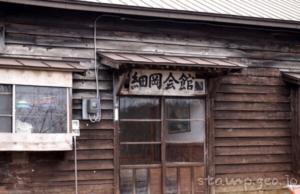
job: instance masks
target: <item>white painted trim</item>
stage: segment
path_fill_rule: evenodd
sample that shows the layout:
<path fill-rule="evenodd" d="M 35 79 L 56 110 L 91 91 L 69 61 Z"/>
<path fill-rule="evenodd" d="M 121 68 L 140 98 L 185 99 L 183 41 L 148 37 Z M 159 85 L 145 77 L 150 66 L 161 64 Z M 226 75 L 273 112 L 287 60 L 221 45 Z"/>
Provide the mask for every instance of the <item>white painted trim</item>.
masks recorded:
<path fill-rule="evenodd" d="M 15 106 L 16 102 L 15 95 L 16 97 L 15 93 L 16 95 L 15 85 L 12 85 L 12 133 L 15 133 L 16 131 L 16 125 L 15 121 L 16 123 L 16 118 L 15 116 L 16 110 Z"/>
<path fill-rule="evenodd" d="M 67 87 L 71 88 L 72 86 L 72 73 L 70 72 L 66 72 L 44 71 L 30 70 L 10 69 L 0 69 L 0 84 L 8 84 L 23 85 L 42 86 L 63 87 Z"/>
<path fill-rule="evenodd" d="M 21 133 L 17 133 L 13 134 L 9 133 L 0 133 L 0 151 L 68 151 L 73 149 L 73 143 L 72 138 L 73 138 L 72 134 L 43 134 Z"/>
<path fill-rule="evenodd" d="M 68 87 L 67 92 L 67 97 L 66 95 L 67 100 L 66 98 L 67 103 L 66 108 L 67 106 L 67 133 L 71 133 L 71 128 L 70 124 L 71 126 L 70 122 L 71 124 L 70 117 L 70 112 L 71 108 L 70 101 L 70 90 Z"/>

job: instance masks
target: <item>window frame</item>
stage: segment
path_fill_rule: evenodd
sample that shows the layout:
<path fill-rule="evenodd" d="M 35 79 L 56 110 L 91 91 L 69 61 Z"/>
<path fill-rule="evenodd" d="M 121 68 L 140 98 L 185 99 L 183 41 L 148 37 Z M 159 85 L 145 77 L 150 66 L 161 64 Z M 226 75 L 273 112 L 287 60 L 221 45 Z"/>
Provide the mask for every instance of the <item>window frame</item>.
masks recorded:
<path fill-rule="evenodd" d="M 121 156 L 121 146 L 128 145 L 145 145 L 149 146 L 154 145 L 161 147 L 159 149 L 161 152 L 163 143 L 162 141 L 163 129 L 162 131 L 163 116 L 163 112 L 161 108 L 163 105 L 161 97 L 157 96 L 147 96 L 147 99 L 157 99 L 158 101 L 158 111 L 160 115 L 158 118 L 150 119 L 141 118 L 133 119 L 122 119 L 121 116 L 121 111 L 118 111 L 119 115 L 118 118 L 119 118 L 118 122 L 119 134 L 119 140 L 118 144 L 119 156 Z M 160 127 L 160 140 L 158 141 L 138 141 L 134 142 L 130 141 L 126 141 L 122 142 L 120 137 L 121 133 L 120 124 L 122 122 L 155 122 L 159 123 Z M 162 164 L 162 151 L 160 154 L 160 161 L 156 163 L 144 164 L 121 164 L 121 159 L 120 161 L 120 165 L 125 167 L 136 166 L 161 166 Z M 121 105 L 120 101 L 122 97 L 135 98 L 146 98 L 146 96 L 128 95 L 120 96 L 118 99 L 118 104 Z M 118 107 L 121 109 L 121 106 Z"/>
<path fill-rule="evenodd" d="M 123 121 L 135 121 L 149 120 L 159 122 L 161 123 L 160 132 L 161 134 L 160 141 L 152 141 L 124 142 L 120 141 L 121 138 L 119 137 L 118 150 L 119 150 L 119 156 L 121 156 L 121 145 L 160 145 L 161 154 L 160 163 L 142 164 L 122 164 L 119 158 L 120 164 L 119 163 L 121 169 L 143 167 L 159 167 L 163 166 L 170 167 L 179 165 L 182 166 L 205 165 L 207 156 L 205 150 L 207 149 L 206 144 L 207 138 L 208 138 L 206 133 L 207 129 L 207 114 L 206 116 L 207 108 L 207 95 L 195 96 L 160 96 L 138 95 L 120 95 L 118 98 L 119 109 L 120 107 L 120 100 L 122 97 L 145 98 L 159 98 L 159 106 L 161 114 L 159 119 L 122 119 L 120 116 L 121 109 L 117 112 L 119 113 L 118 120 L 119 136 L 121 135 L 120 123 Z M 204 100 L 204 119 L 196 119 L 198 120 L 203 120 L 205 125 L 204 132 L 204 138 L 203 142 L 198 142 L 190 141 L 192 142 L 172 141 L 168 141 L 166 138 L 167 129 L 166 128 L 167 119 L 166 108 L 166 99 L 189 99 Z M 174 144 L 178 145 L 183 144 L 191 144 L 195 145 L 202 144 L 203 146 L 203 161 L 198 162 L 173 162 L 167 161 L 167 144 Z M 195 119 L 187 119 L 190 121 L 195 120 Z"/>
<path fill-rule="evenodd" d="M 45 135 L 50 134 L 71 134 L 71 130 L 72 106 L 71 100 L 72 94 L 72 88 L 68 87 L 49 86 L 30 85 L 12 84 L 1 84 L 0 82 L 0 85 L 4 85 L 11 86 L 12 88 L 11 96 L 12 100 L 12 112 L 11 116 L 12 120 L 11 127 L 12 125 L 11 132 L 1 132 L 0 130 L 0 136 L 3 134 L 19 134 L 16 130 L 16 86 L 28 86 L 35 87 L 54 88 L 62 88 L 66 89 L 66 101 L 67 121 L 66 119 L 67 125 L 67 131 L 64 133 L 26 133 L 29 134 L 41 134 Z"/>
<path fill-rule="evenodd" d="M 11 106 L 13 106 L 13 98 L 12 100 L 13 93 L 13 89 L 12 85 L 8 85 L 11 86 L 11 91 L 9 92 L 0 92 L 0 96 L 9 96 L 11 99 L 11 104 L 12 102 Z M 1 118 L 3 117 L 8 118 L 8 116 L 11 120 L 11 123 L 10 124 L 12 129 L 13 125 L 12 127 L 13 117 L 13 112 L 12 107 L 10 113 L 11 114 L 2 113 L 0 114 Z M 1 132 L 4 133 L 10 133 L 8 132 Z M 1 128 L 0 130 L 2 130 Z"/>

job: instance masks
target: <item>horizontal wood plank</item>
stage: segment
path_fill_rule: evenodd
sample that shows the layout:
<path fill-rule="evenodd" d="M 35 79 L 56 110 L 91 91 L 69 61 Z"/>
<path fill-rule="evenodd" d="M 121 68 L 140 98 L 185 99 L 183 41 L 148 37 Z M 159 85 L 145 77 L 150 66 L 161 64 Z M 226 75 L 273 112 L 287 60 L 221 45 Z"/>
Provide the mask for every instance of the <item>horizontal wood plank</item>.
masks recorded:
<path fill-rule="evenodd" d="M 284 103 L 280 103 L 262 102 L 216 102 L 215 105 L 214 110 L 219 111 L 217 110 L 232 111 L 265 111 L 263 112 L 272 111 L 270 112 L 279 111 L 290 111 L 290 106 L 289 102 Z"/>
<path fill-rule="evenodd" d="M 265 128 L 272 129 L 285 128 L 289 128 L 291 124 L 289 121 L 277 121 L 279 120 L 271 121 L 263 121 L 257 120 L 259 121 L 236 120 L 216 120 L 215 125 L 215 127 L 219 129 L 219 128 L 226 129 L 226 128 L 231 129 L 240 129 L 245 128 L 252 129 L 261 129 Z"/>
<path fill-rule="evenodd" d="M 77 160 L 102 160 L 113 159 L 113 150 L 78 150 L 77 153 Z M 74 153 L 72 152 L 67 152 L 64 159 L 74 161 Z"/>
<path fill-rule="evenodd" d="M 261 156 L 268 154 L 290 154 L 291 152 L 291 147 L 289 146 L 253 146 L 249 147 L 219 147 L 215 148 L 215 152 L 216 156 L 225 156 L 244 155 L 263 155 Z"/>
<path fill-rule="evenodd" d="M 291 134 L 291 132 L 289 128 L 281 129 L 265 129 L 267 128 L 261 129 L 251 129 L 245 128 L 247 129 L 216 129 L 215 136 L 218 137 L 289 137 Z"/>
<path fill-rule="evenodd" d="M 263 155 L 265 156 L 259 155 L 254 155 L 230 156 L 216 156 L 215 159 L 215 163 L 218 164 L 225 164 L 229 165 L 232 164 L 232 165 L 237 164 L 268 164 L 272 165 L 272 163 L 287 163 L 291 162 L 291 155 L 287 154 L 286 155 L 282 154 L 278 154 L 280 155 Z"/>
<path fill-rule="evenodd" d="M 242 94 L 272 94 L 288 96 L 290 92 L 289 91 L 286 87 L 278 86 L 273 86 L 249 85 L 245 85 L 227 84 L 223 84 L 219 87 L 218 91 L 219 93 L 223 93 Z"/>
<path fill-rule="evenodd" d="M 241 146 L 245 147 L 250 146 L 274 146 L 287 145 L 291 145 L 291 143 L 290 138 L 285 138 L 279 137 L 273 138 L 275 137 L 254 137 L 248 138 L 242 137 L 244 138 L 216 138 L 215 142 L 215 146 L 218 147 L 229 147 L 233 146 L 234 147 Z"/>
<path fill-rule="evenodd" d="M 223 78 L 221 82 L 224 84 L 228 84 L 245 85 L 249 85 L 262 86 L 260 85 L 269 86 L 283 86 L 285 85 L 283 81 L 284 80 L 282 80 L 278 78 L 263 77 L 249 76 L 227 76 Z"/>
<path fill-rule="evenodd" d="M 280 112 L 278 111 L 274 112 L 246 111 L 216 111 L 214 115 L 215 117 L 215 119 L 222 120 L 290 120 L 291 118 L 291 113 L 286 111 L 287 112 Z"/>
<path fill-rule="evenodd" d="M 226 165 L 216 165 L 216 174 L 220 174 L 229 173 L 229 174 L 236 173 L 250 173 L 257 172 L 255 173 L 264 172 L 271 172 L 290 171 L 291 169 L 291 165 L 288 163 L 275 163 L 271 165 L 267 164 L 244 164 Z"/>
<path fill-rule="evenodd" d="M 95 150 L 112 149 L 114 148 L 113 141 L 111 140 L 87 140 L 89 141 L 83 140 L 78 140 L 77 145 L 77 149 L 80 150 Z"/>
<path fill-rule="evenodd" d="M 277 95 L 267 94 L 222 94 L 220 93 L 216 95 L 216 101 L 219 102 L 256 102 L 281 103 L 289 103 L 290 101 L 288 97 L 286 96 Z"/>

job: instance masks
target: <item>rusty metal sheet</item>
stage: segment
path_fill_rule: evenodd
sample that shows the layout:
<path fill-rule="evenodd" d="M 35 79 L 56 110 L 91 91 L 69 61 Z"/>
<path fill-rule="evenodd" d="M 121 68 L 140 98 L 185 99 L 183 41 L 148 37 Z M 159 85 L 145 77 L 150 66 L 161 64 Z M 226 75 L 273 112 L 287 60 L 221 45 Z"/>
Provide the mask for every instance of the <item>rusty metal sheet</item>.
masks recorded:
<path fill-rule="evenodd" d="M 142 55 L 132 54 L 120 54 L 120 56 L 128 60 L 133 61 L 140 62 L 144 62 L 149 63 L 147 62 L 152 62 L 152 61 L 148 59 L 143 57 Z"/>
<path fill-rule="evenodd" d="M 0 58 L 0 68 L 5 68 L 9 69 L 10 68 L 15 69 L 13 68 L 24 69 L 39 69 L 47 71 L 53 71 L 51 70 L 60 71 L 83 71 L 87 69 L 85 68 L 78 63 L 75 62 L 61 61 L 48 60 L 36 59 L 13 58 L 3 57 L 4 58 Z"/>
<path fill-rule="evenodd" d="M 71 69 L 76 67 L 73 67 L 67 63 L 63 62 L 52 61 L 43 62 L 49 66 L 49 67 L 54 68 L 64 68 L 68 69 L 71 68 Z"/>
<path fill-rule="evenodd" d="M 126 53 L 121 53 L 117 52 L 113 53 L 109 53 L 101 52 L 100 54 L 103 60 L 102 62 L 106 65 L 113 67 L 111 68 L 116 68 L 116 64 L 120 65 L 130 63 L 138 65 L 138 64 L 143 65 L 166 65 L 185 66 L 202 67 L 225 68 L 241 68 L 246 67 L 245 65 L 236 63 L 230 63 L 227 59 L 219 58 L 206 58 L 202 56 L 197 57 L 195 56 L 177 56 L 173 54 L 171 55 L 152 54 L 146 53 L 148 54 Z"/>
<path fill-rule="evenodd" d="M 151 55 L 144 55 L 144 57 L 150 60 L 155 63 L 170 63 L 170 61 L 159 56 Z"/>
<path fill-rule="evenodd" d="M 228 61 L 217 59 L 206 59 L 207 61 L 217 64 L 221 66 L 237 66 L 235 64 L 227 62 Z"/>
<path fill-rule="evenodd" d="M 0 66 L 3 65 L 18 66 L 22 66 L 24 65 L 19 62 L 15 60 L 7 58 L 0 58 Z"/>
<path fill-rule="evenodd" d="M 213 65 L 215 64 L 206 60 L 194 57 L 188 57 L 190 58 L 185 58 L 185 59 L 193 62 L 200 65 Z"/>
<path fill-rule="evenodd" d="M 168 56 L 164 56 L 164 58 L 173 62 L 173 63 L 180 64 L 195 64 L 194 62 L 186 60 L 182 57 Z"/>
<path fill-rule="evenodd" d="M 15 59 L 22 64 L 27 67 L 39 67 L 44 68 L 42 67 L 46 68 L 49 67 L 47 64 L 42 62 L 43 61 L 38 60 L 22 59 Z"/>
<path fill-rule="evenodd" d="M 103 53 L 103 56 L 109 58 L 113 60 L 120 61 L 126 61 L 127 59 L 117 54 L 113 53 Z"/>

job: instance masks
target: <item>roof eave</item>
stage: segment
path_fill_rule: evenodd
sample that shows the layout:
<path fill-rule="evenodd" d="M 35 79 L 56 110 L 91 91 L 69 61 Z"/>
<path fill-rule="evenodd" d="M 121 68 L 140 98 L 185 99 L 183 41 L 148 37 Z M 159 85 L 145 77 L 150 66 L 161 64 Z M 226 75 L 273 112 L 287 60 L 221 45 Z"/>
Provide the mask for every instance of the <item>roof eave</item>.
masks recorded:
<path fill-rule="evenodd" d="M 225 15 L 210 13 L 199 13 L 184 11 L 155 9 L 151 8 L 137 7 L 118 5 L 104 4 L 99 5 L 99 3 L 77 1 L 55 0 L 49 0 L 45 1 L 41 0 L 0 0 L 2 2 L 20 4 L 47 7 L 63 9 L 74 10 L 86 11 L 106 13 L 131 15 L 155 17 L 173 19 L 187 20 L 198 21 L 219 22 L 226 23 L 248 25 L 259 26 L 272 27 L 283 28 L 296 29 L 300 29 L 300 22 L 294 21 L 280 20 L 261 18 L 243 17 L 241 16 Z"/>

